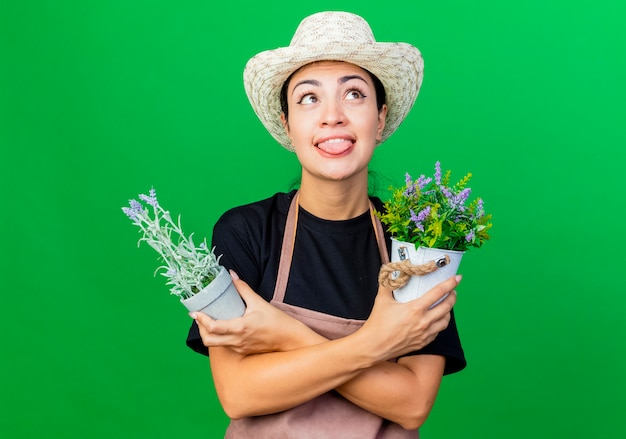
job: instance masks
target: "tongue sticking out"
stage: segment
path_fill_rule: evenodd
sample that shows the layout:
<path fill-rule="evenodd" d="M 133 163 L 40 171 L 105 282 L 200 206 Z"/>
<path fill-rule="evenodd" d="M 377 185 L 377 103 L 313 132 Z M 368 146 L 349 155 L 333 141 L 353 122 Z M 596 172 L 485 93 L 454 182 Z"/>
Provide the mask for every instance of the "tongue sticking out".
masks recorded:
<path fill-rule="evenodd" d="M 339 155 L 351 148 L 353 144 L 352 141 L 344 139 L 338 140 L 340 139 L 335 139 L 327 141 L 317 144 L 318 148 L 324 152 L 331 155 Z"/>

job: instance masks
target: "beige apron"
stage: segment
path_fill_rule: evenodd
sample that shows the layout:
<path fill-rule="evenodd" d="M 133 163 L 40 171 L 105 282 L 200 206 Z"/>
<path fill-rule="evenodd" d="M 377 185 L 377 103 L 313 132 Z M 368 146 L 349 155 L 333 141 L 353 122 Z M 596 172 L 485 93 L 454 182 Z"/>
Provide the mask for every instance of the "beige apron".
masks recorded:
<path fill-rule="evenodd" d="M 381 418 L 353 404 L 334 391 L 330 391 L 291 409 L 275 414 L 232 420 L 225 437 L 229 439 L 251 438 L 266 439 L 334 439 L 415 439 L 419 437 L 417 430 L 408 431 L 396 424 Z M 365 322 L 361 320 L 346 319 L 284 303 L 284 299 L 291 263 L 297 225 L 298 207 L 297 192 L 291 203 L 286 223 L 276 286 L 271 303 L 275 306 L 308 326 L 315 331 L 329 339 L 335 339 L 346 336 L 356 331 Z M 382 228 L 379 219 L 374 217 L 372 205 L 370 209 L 382 263 L 389 262 Z"/>

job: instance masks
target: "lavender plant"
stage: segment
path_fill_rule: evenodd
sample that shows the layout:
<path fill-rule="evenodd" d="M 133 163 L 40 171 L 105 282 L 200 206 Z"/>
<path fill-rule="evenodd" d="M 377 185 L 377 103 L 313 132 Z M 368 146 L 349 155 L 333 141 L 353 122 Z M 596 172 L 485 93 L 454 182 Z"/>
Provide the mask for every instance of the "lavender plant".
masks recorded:
<path fill-rule="evenodd" d="M 391 198 L 384 203 L 385 211 L 376 213 L 393 237 L 400 241 L 413 243 L 418 246 L 460 251 L 465 251 L 473 247 L 481 247 L 484 242 L 489 239 L 488 230 L 492 227 L 490 214 L 485 213 L 482 199 L 478 198 L 467 204 L 471 189 L 466 187 L 473 174 L 469 173 L 455 184 L 450 185 L 451 170 L 442 174 L 439 160 L 435 165 L 435 172 L 433 178 L 421 175 L 416 181 L 406 172 L 404 186 L 399 188 L 391 187 Z"/>
<path fill-rule="evenodd" d="M 122 207 L 123 211 L 141 231 L 143 236 L 139 239 L 138 246 L 143 241 L 157 251 L 163 264 L 156 269 L 155 274 L 160 271 L 168 280 L 165 285 L 171 285 L 170 292 L 182 299 L 187 299 L 197 293 L 210 283 L 220 273 L 219 257 L 215 258 L 214 249 L 209 250 L 205 239 L 197 247 L 193 241 L 193 233 L 187 237 L 183 234 L 179 214 L 177 222 L 173 221 L 169 213 L 160 206 L 153 187 L 147 195 L 140 193 L 139 197 L 146 205 L 134 199 L 129 200 L 130 207 Z"/>

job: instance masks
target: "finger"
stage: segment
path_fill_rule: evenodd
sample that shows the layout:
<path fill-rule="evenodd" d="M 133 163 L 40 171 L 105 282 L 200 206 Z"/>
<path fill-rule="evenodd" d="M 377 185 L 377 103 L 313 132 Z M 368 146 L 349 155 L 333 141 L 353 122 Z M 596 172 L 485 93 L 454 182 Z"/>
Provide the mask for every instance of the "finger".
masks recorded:
<path fill-rule="evenodd" d="M 204 313 L 199 311 L 197 311 L 189 314 L 195 320 L 201 330 L 203 328 L 208 328 L 212 326 L 212 324 L 215 320 L 211 318 L 211 317 Z"/>
<path fill-rule="evenodd" d="M 234 328 L 237 323 L 232 321 L 238 319 L 218 320 L 213 319 L 205 313 L 200 312 L 196 312 L 196 321 L 201 333 L 209 334 L 222 335 L 227 335 L 232 333 Z"/>
<path fill-rule="evenodd" d="M 450 293 L 447 293 L 439 299 L 428 307 L 429 311 L 430 310 L 439 305 L 445 300 L 448 298 Z"/>
<path fill-rule="evenodd" d="M 240 279 L 236 273 L 232 270 L 230 270 L 231 276 L 234 284 L 238 292 L 242 298 L 248 306 L 255 300 L 262 300 L 258 294 L 254 292 L 254 290 L 244 281 Z"/>
<path fill-rule="evenodd" d="M 461 282 L 462 276 L 460 275 L 456 275 L 451 277 L 437 285 L 430 290 L 422 296 L 422 301 L 429 304 L 429 308 L 435 307 L 438 303 L 445 301 L 449 297 L 449 293 Z"/>
<path fill-rule="evenodd" d="M 436 335 L 447 328 L 451 319 L 451 315 L 448 311 L 448 313 L 444 314 L 441 318 L 433 322 L 431 329 L 433 330 Z"/>

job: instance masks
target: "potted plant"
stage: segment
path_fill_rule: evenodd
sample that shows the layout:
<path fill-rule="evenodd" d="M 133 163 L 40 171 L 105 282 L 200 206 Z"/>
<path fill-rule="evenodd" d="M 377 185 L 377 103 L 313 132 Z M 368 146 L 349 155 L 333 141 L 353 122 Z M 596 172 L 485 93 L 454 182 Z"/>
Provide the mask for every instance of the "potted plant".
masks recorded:
<path fill-rule="evenodd" d="M 375 212 L 392 236 L 391 264 L 381 269 L 381 281 L 394 289 L 394 296 L 398 301 L 405 302 L 419 297 L 439 283 L 456 274 L 463 255 L 468 250 L 473 247 L 481 247 L 485 241 L 489 239 L 488 230 L 493 226 L 490 222 L 491 216 L 485 213 L 482 199 L 478 198 L 468 203 L 471 190 L 467 185 L 473 174 L 469 173 L 455 184 L 450 184 L 451 170 L 442 175 L 440 162 L 435 162 L 435 174 L 432 178 L 421 175 L 416 181 L 406 172 L 404 187 L 391 187 L 391 198 L 384 202 L 384 212 Z"/>
<path fill-rule="evenodd" d="M 138 243 L 145 242 L 158 252 L 159 258 L 163 263 L 155 272 L 159 272 L 168 279 L 165 285 L 171 285 L 170 293 L 179 297 L 182 304 L 191 312 L 201 311 L 216 319 L 228 319 L 242 316 L 245 311 L 245 305 L 232 282 L 231 276 L 223 266 L 219 265 L 219 257 L 215 256 L 214 249 L 208 249 L 205 238 L 197 247 L 193 241 L 193 233 L 187 237 L 183 233 L 179 216 L 176 224 L 172 219 L 169 212 L 163 209 L 159 204 L 155 190 L 151 188 L 149 195 L 139 194 L 139 201 L 133 199 L 129 200 L 130 207 L 122 207 L 123 212 L 141 229 L 142 235 Z"/>

